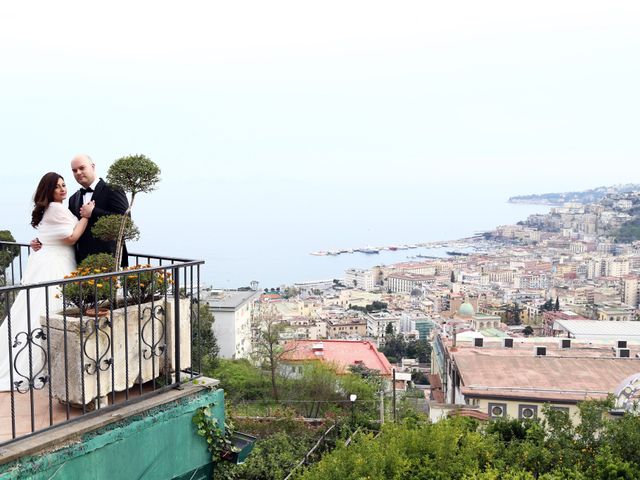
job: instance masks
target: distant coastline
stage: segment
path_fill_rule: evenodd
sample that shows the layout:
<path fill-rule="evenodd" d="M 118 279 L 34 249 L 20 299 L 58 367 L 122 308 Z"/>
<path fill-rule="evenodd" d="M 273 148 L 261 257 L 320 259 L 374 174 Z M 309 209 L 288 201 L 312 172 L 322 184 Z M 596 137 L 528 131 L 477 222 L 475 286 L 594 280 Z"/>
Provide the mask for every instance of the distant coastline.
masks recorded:
<path fill-rule="evenodd" d="M 640 190 L 640 184 L 625 184 L 623 185 L 616 185 L 608 187 L 601 186 L 596 188 L 578 192 L 562 192 L 524 195 L 511 197 L 508 199 L 508 203 L 519 204 L 545 205 L 552 206 L 560 206 L 566 203 L 579 203 L 583 204 L 600 202 L 606 195 L 626 193 Z"/>

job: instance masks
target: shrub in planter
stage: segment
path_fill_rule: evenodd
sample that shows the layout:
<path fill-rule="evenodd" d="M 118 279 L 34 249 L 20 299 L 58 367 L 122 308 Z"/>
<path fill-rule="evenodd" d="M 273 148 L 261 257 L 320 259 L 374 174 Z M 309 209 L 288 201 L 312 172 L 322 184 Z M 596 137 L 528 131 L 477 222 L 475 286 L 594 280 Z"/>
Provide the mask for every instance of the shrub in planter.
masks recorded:
<path fill-rule="evenodd" d="M 104 277 L 96 279 L 85 279 L 72 282 L 60 286 L 62 292 L 65 306 L 76 307 L 85 314 L 88 309 L 98 309 L 102 306 L 106 305 L 110 302 L 114 302 L 118 286 L 118 281 L 117 277 Z M 102 253 L 88 256 L 78 265 L 77 269 L 64 278 L 74 278 L 87 276 L 115 271 L 115 258 L 109 254 Z"/>
<path fill-rule="evenodd" d="M 172 275 L 164 270 L 146 271 L 139 271 L 147 268 L 151 268 L 151 265 L 136 265 L 125 269 L 128 273 L 126 276 L 126 283 L 123 279 L 123 287 L 124 293 L 130 300 L 141 303 L 149 301 L 154 298 L 165 294 L 169 286 L 173 284 Z"/>

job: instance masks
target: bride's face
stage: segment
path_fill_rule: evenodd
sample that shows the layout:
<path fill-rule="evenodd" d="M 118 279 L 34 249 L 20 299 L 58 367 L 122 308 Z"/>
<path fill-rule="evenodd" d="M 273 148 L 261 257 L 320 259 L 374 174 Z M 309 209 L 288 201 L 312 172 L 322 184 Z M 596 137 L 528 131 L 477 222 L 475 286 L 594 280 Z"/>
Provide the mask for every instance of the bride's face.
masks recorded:
<path fill-rule="evenodd" d="M 53 201 L 61 203 L 67 196 L 67 190 L 66 185 L 64 179 L 60 178 L 59 178 L 55 189 L 53 193 Z"/>

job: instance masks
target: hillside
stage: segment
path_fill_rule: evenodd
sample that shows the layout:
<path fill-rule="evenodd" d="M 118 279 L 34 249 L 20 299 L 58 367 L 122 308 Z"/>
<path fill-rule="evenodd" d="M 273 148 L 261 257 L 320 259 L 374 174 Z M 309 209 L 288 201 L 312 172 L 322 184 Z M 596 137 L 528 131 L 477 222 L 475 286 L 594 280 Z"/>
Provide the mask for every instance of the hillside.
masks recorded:
<path fill-rule="evenodd" d="M 556 205 L 561 205 L 567 202 L 583 203 L 583 204 L 600 202 L 606 195 L 636 191 L 640 190 L 640 184 L 626 184 L 624 185 L 615 185 L 608 188 L 603 186 L 584 191 L 576 192 L 563 192 L 525 195 L 510 197 L 508 201 L 511 203 L 535 204 Z"/>

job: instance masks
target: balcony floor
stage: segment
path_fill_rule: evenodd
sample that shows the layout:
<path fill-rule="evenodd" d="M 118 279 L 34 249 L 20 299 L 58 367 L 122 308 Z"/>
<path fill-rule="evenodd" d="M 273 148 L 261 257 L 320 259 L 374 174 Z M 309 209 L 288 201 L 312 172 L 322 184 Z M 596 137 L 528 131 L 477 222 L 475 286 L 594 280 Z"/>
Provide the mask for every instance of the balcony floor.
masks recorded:
<path fill-rule="evenodd" d="M 51 399 L 52 416 L 49 412 L 49 396 L 47 388 L 43 390 L 33 390 L 33 411 L 34 421 L 33 430 L 37 432 L 50 426 L 62 423 L 67 420 L 67 406 L 61 403 L 55 398 Z M 32 432 L 31 417 L 31 393 L 21 394 L 14 391 L 15 425 L 15 434 L 16 438 Z M 11 392 L 0 392 L 0 443 L 13 439 L 12 438 Z M 129 401 L 140 397 L 140 385 L 134 385 L 128 392 Z M 82 408 L 69 407 L 69 420 L 83 415 Z M 124 404 L 126 400 L 126 391 L 115 393 L 115 404 Z M 142 393 L 145 394 L 153 391 L 152 381 L 142 386 Z M 112 405 L 112 395 L 108 394 L 108 405 Z"/>

